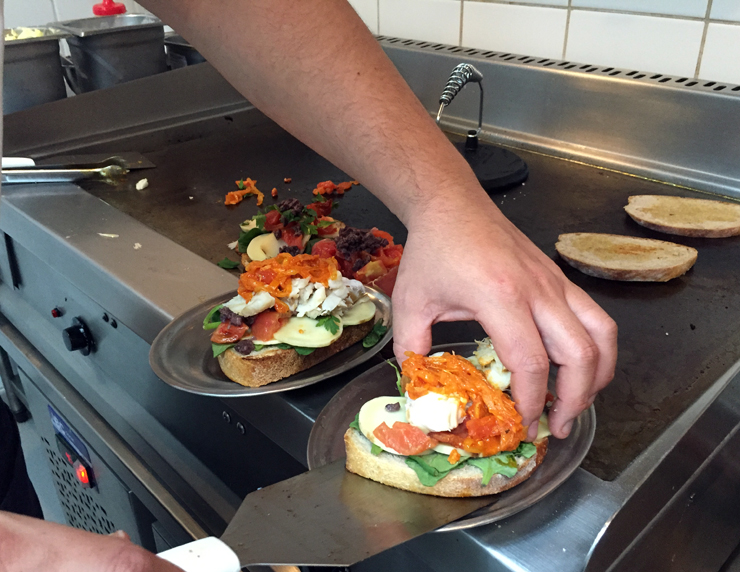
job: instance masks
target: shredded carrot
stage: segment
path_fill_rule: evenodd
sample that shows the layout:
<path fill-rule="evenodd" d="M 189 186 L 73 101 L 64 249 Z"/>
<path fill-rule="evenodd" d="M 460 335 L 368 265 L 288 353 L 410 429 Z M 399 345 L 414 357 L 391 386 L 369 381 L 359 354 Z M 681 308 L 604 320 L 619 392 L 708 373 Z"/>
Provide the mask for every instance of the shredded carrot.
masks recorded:
<path fill-rule="evenodd" d="M 313 191 L 313 195 L 323 195 L 336 193 L 341 196 L 354 185 L 359 185 L 359 181 L 354 180 L 346 182 L 342 182 L 338 184 L 335 184 L 331 181 L 320 182 Z"/>
<path fill-rule="evenodd" d="M 271 192 L 271 196 L 274 198 L 277 197 L 278 193 L 278 192 L 277 188 L 273 188 Z"/>
<path fill-rule="evenodd" d="M 468 436 L 461 443 L 462 448 L 470 452 L 491 455 L 504 451 L 514 450 L 524 436 L 521 415 L 516 411 L 514 402 L 502 391 L 488 383 L 482 372 L 466 359 L 460 356 L 448 353 L 435 357 L 429 357 L 407 352 L 408 359 L 402 365 L 402 374 L 409 379 L 405 389 L 412 400 L 431 392 L 457 399 L 462 404 L 467 405 L 467 418 L 477 427 L 492 425 L 495 429 L 488 437 L 481 439 Z M 485 423 L 476 421 L 485 418 Z"/>
<path fill-rule="evenodd" d="M 253 194 L 257 196 L 257 206 L 261 206 L 265 195 L 256 188 L 256 181 L 249 178 L 245 180 L 235 181 L 238 190 L 227 193 L 224 203 L 226 205 L 234 205 L 241 202 L 247 194 Z"/>
<path fill-rule="evenodd" d="M 247 266 L 239 281 L 238 292 L 248 303 L 256 292 L 265 291 L 276 299 L 275 309 L 280 313 L 289 311 L 287 304 L 280 299 L 288 297 L 292 291 L 292 278 L 309 278 L 310 282 L 320 283 L 328 288 L 328 281 L 337 277 L 339 273 L 337 263 L 334 258 L 321 258 L 316 255 L 305 254 L 293 256 L 287 253 L 280 253 L 276 257 L 260 261 L 253 261 Z"/>
<path fill-rule="evenodd" d="M 453 465 L 457 463 L 460 460 L 461 456 L 457 449 L 453 449 L 450 453 L 448 457 L 448 462 Z"/>

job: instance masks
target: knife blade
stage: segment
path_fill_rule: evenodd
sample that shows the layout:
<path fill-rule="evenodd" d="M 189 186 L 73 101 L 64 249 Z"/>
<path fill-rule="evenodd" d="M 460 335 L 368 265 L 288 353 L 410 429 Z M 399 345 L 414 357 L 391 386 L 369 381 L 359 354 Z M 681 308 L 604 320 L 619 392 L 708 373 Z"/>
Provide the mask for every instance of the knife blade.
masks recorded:
<path fill-rule="evenodd" d="M 399 490 L 361 477 L 345 470 L 343 458 L 332 463 L 248 494 L 220 539 L 209 537 L 163 552 L 159 556 L 181 567 L 187 572 L 235 572 L 248 565 L 349 566 L 447 524 L 491 503 L 491 497 L 447 498 L 430 496 Z"/>

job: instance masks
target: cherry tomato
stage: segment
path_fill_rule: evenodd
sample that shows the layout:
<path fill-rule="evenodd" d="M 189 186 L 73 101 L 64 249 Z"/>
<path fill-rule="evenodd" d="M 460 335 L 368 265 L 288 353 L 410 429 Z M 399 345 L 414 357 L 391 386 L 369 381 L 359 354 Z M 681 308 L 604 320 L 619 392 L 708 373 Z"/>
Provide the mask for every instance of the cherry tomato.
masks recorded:
<path fill-rule="evenodd" d="M 338 224 L 330 224 L 330 225 L 322 227 L 317 226 L 317 232 L 318 236 L 324 236 L 331 235 L 337 232 L 338 228 Z M 319 222 L 331 221 L 333 222 L 336 220 L 331 217 L 323 216 L 318 219 Z"/>
<path fill-rule="evenodd" d="M 355 273 L 354 277 L 364 284 L 368 284 L 374 280 L 386 274 L 387 270 L 383 263 L 379 260 L 375 260 L 368 263 Z"/>
<path fill-rule="evenodd" d="M 377 288 L 389 296 L 392 296 L 393 291 L 397 277 L 398 271 L 398 266 L 388 271 L 388 273 L 372 281 L 371 285 Z"/>
<path fill-rule="evenodd" d="M 311 253 L 320 257 L 321 258 L 329 258 L 335 256 L 337 252 L 336 245 L 335 241 L 328 239 L 324 239 L 315 243 L 312 248 Z"/>
<path fill-rule="evenodd" d="M 225 344 L 238 342 L 248 330 L 248 326 L 245 324 L 241 326 L 235 326 L 229 322 L 222 322 L 214 332 L 211 337 L 211 342 L 219 344 Z"/>
<path fill-rule="evenodd" d="M 288 227 L 284 228 L 281 232 L 280 238 L 289 246 L 293 246 L 298 247 L 302 252 L 303 246 L 303 235 L 301 232 L 299 227 L 294 223 L 290 223 Z"/>
<path fill-rule="evenodd" d="M 281 215 L 279 211 L 275 210 L 270 210 L 265 216 L 265 220 L 264 227 L 266 231 L 273 231 L 277 229 L 282 228 L 281 219 Z"/>
<path fill-rule="evenodd" d="M 387 232 L 373 228 L 371 232 L 372 232 L 373 235 L 377 237 L 386 239 L 388 242 L 388 246 L 390 246 L 394 245 L 394 240 L 392 236 Z"/>
<path fill-rule="evenodd" d="M 257 315 L 252 326 L 252 331 L 255 338 L 260 341 L 268 341 L 272 339 L 274 335 L 282 326 L 285 319 L 279 313 L 272 310 L 267 310 Z"/>
<path fill-rule="evenodd" d="M 437 445 L 437 441 L 429 437 L 420 429 L 408 423 L 396 421 L 391 429 L 384 421 L 373 431 L 373 435 L 386 446 L 391 448 L 402 455 L 417 455 Z"/>
<path fill-rule="evenodd" d="M 333 201 L 330 199 L 328 199 L 324 202 L 318 202 L 312 203 L 306 206 L 307 209 L 315 210 L 317 218 L 331 215 Z"/>
<path fill-rule="evenodd" d="M 379 249 L 379 253 L 377 257 L 384 265 L 388 269 L 397 267 L 400 263 L 403 252 L 403 245 L 390 245 Z"/>

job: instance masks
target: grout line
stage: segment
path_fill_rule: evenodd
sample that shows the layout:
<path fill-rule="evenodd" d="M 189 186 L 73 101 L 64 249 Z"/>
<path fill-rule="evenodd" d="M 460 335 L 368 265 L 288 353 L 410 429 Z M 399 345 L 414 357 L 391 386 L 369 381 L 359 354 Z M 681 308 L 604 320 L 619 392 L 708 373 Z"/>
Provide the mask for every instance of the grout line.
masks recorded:
<path fill-rule="evenodd" d="M 572 10 L 572 0 L 568 0 L 567 12 L 565 29 L 563 45 L 562 56 L 562 60 L 566 60 L 567 46 L 568 39 L 569 33 L 569 28 Z"/>
<path fill-rule="evenodd" d="M 710 20 L 710 16 L 712 7 L 713 0 L 708 0 L 703 31 L 698 54 L 694 77 L 696 79 L 698 79 L 701 66 L 708 28 Z"/>
<path fill-rule="evenodd" d="M 459 38 L 458 45 L 463 48 L 463 24 L 464 10 L 464 6 L 465 0 L 460 0 L 460 13 L 459 34 Z"/>

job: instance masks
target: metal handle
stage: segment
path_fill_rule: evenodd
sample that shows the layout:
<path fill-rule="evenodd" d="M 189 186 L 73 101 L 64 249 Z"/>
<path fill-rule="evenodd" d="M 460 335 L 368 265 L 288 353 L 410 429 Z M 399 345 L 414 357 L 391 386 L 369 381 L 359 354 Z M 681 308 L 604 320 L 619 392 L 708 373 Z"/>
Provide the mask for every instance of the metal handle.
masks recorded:
<path fill-rule="evenodd" d="M 444 108 L 448 105 L 467 83 L 472 82 L 478 83 L 480 90 L 480 100 L 477 136 L 480 132 L 482 128 L 483 102 L 484 93 L 482 83 L 483 76 L 481 72 L 471 64 L 465 63 L 461 63 L 454 68 L 439 100 L 440 104 L 436 120 L 439 124 Z"/>
<path fill-rule="evenodd" d="M 229 546 L 216 537 L 207 537 L 168 550 L 158 554 L 159 557 L 172 563 L 181 568 L 186 572 L 240 572 L 241 568 L 238 556 Z"/>
<path fill-rule="evenodd" d="M 128 169 L 120 164 L 111 164 L 99 168 L 79 169 L 48 169 L 40 168 L 2 169 L 2 184 L 74 182 L 85 179 L 99 180 L 114 186 L 125 179 Z"/>

